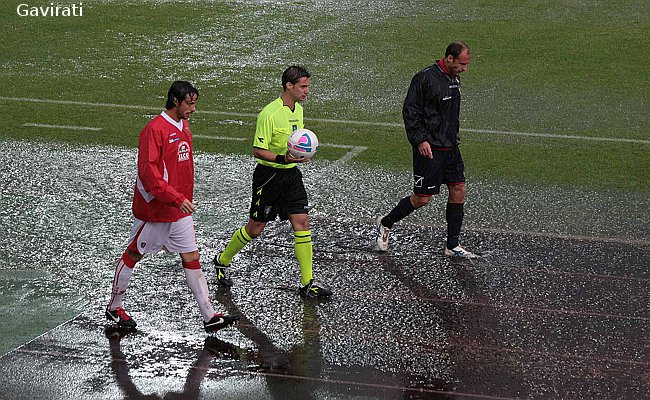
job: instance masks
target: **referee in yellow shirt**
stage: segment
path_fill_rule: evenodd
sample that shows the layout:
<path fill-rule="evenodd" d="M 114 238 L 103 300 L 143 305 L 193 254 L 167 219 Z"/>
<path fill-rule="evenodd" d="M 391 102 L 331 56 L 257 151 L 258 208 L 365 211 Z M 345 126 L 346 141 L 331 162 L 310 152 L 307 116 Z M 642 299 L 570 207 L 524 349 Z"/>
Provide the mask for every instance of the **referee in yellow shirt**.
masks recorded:
<path fill-rule="evenodd" d="M 283 92 L 280 97 L 270 103 L 258 114 L 255 135 L 253 139 L 253 152 L 257 165 L 253 174 L 252 195 L 248 224 L 236 230 L 225 249 L 214 258 L 219 286 L 231 286 L 232 282 L 227 273 L 233 257 L 249 242 L 260 235 L 268 222 L 274 220 L 279 216 L 281 220 L 289 220 L 294 230 L 294 252 L 300 266 L 301 274 L 301 285 L 298 291 L 302 297 L 322 299 L 331 296 L 331 291 L 314 283 L 312 268 L 313 253 L 308 213 L 308 197 L 303 184 L 302 175 L 296 164 L 308 160 L 293 158 L 287 151 L 287 141 L 292 132 L 303 127 L 303 109 L 300 103 L 308 96 L 311 81 L 309 71 L 299 66 L 290 66 L 283 72 L 282 79 Z"/>

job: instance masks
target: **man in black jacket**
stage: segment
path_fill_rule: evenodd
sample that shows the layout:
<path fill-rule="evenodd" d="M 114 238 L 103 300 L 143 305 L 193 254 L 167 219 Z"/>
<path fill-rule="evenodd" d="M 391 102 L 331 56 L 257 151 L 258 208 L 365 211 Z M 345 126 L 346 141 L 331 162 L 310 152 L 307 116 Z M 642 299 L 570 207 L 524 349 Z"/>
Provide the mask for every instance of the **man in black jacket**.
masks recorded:
<path fill-rule="evenodd" d="M 376 230 L 376 251 L 387 251 L 390 231 L 393 225 L 417 209 L 429 203 L 431 196 L 439 194 L 441 185 L 446 183 L 449 194 L 446 210 L 447 238 L 444 254 L 450 256 L 473 258 L 478 256 L 460 247 L 459 240 L 464 213 L 464 204 L 466 189 L 463 162 L 459 148 L 460 74 L 466 71 L 471 60 L 470 48 L 463 42 L 454 42 L 447 47 L 444 58 L 416 74 L 412 80 L 403 107 L 403 118 L 408 139 L 412 146 L 414 181 L 413 195 L 401 199 L 389 214 L 378 218 Z"/>

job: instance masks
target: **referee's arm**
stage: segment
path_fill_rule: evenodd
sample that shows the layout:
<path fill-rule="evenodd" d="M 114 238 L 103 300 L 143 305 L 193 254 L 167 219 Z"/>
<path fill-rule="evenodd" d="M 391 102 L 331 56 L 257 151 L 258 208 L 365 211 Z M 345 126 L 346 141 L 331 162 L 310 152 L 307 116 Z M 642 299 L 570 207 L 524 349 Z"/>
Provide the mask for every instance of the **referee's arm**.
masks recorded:
<path fill-rule="evenodd" d="M 299 158 L 295 158 L 290 155 L 288 151 L 283 155 L 277 155 L 270 150 L 257 147 L 253 147 L 253 157 L 270 162 L 285 164 L 292 163 L 300 163 L 307 162 L 308 159 Z M 279 156 L 282 159 L 278 159 Z"/>

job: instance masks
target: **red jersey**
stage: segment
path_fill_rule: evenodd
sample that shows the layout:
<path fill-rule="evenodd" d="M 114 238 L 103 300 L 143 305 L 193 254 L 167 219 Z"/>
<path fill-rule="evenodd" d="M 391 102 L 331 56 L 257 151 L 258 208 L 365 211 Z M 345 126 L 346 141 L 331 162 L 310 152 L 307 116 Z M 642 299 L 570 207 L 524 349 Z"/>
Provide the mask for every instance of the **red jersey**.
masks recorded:
<path fill-rule="evenodd" d="M 187 121 L 182 119 L 177 123 L 164 112 L 146 124 L 140 134 L 139 141 L 137 166 L 138 171 L 132 209 L 136 219 L 151 222 L 174 222 L 188 215 L 180 211 L 179 207 L 185 199 L 193 201 L 194 171 L 192 141 L 192 134 Z"/>

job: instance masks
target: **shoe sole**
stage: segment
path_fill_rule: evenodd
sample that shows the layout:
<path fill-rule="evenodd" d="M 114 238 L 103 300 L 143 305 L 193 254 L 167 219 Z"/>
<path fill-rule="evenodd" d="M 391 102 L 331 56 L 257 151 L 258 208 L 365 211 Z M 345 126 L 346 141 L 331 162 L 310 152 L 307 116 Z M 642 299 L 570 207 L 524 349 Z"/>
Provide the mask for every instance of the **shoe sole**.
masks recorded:
<path fill-rule="evenodd" d="M 475 259 L 480 258 L 480 256 L 475 254 L 470 255 L 472 256 L 462 255 L 458 255 L 451 253 L 447 253 L 446 250 L 443 254 L 448 257 L 458 258 L 469 259 Z"/>
<path fill-rule="evenodd" d="M 207 333 L 212 333 L 236 324 L 238 322 L 239 318 L 234 318 L 229 321 L 225 321 L 222 323 L 218 325 L 214 324 L 208 325 L 204 325 L 204 328 Z"/>

